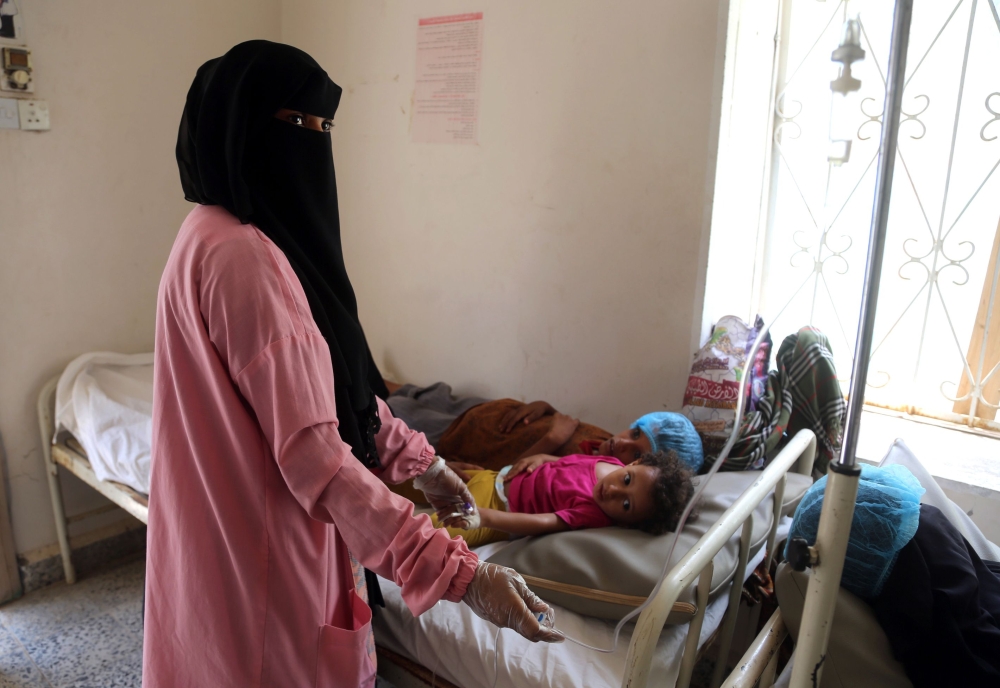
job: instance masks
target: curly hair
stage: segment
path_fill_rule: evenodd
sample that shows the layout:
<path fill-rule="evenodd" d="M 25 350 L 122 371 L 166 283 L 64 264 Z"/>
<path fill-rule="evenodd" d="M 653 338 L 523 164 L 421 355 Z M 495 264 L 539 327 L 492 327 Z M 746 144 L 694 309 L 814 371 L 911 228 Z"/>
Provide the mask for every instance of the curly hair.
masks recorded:
<path fill-rule="evenodd" d="M 657 477 L 653 486 L 653 494 L 654 514 L 634 527 L 651 534 L 658 535 L 674 531 L 687 504 L 694 494 L 694 486 L 692 482 L 692 473 L 672 449 L 666 452 L 646 453 L 636 464 L 650 466 L 657 470 Z"/>

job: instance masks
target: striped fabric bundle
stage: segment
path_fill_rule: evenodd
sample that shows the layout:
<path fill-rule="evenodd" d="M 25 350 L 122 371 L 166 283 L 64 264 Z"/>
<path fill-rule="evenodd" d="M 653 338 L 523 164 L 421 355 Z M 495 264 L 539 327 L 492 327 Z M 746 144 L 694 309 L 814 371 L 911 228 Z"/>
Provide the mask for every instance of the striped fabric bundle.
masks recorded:
<path fill-rule="evenodd" d="M 842 438 L 842 429 L 847 406 L 838 381 L 828 338 L 816 328 L 806 327 L 784 339 L 776 357 L 776 370 L 770 371 L 764 396 L 760 399 L 755 410 L 744 415 L 739 437 L 720 470 L 731 471 L 762 469 L 766 458 L 773 454 L 785 433 L 792 435 L 804 428 L 810 429 L 817 435 L 818 447 L 814 475 L 825 475 L 829 461 L 837 455 Z"/>

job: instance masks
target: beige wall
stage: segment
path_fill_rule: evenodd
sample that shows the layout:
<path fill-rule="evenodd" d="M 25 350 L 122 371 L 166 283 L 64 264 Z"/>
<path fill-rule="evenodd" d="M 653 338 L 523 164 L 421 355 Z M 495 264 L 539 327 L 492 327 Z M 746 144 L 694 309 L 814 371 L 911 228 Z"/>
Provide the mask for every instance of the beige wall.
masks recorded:
<path fill-rule="evenodd" d="M 334 134 L 345 248 L 370 341 L 387 374 L 422 383 L 441 379 L 482 394 L 548 399 L 566 411 L 615 429 L 643 411 L 678 407 L 700 318 L 714 149 L 724 32 L 717 1 L 485 0 L 477 4 L 426 0 L 177 0 L 170 2 L 111 0 L 98 4 L 59 0 L 20 0 L 37 71 L 38 95 L 50 101 L 53 131 L 38 134 L 0 130 L 0 429 L 6 444 L 13 524 L 18 552 L 33 550 L 56 540 L 33 408 L 38 388 L 76 355 L 87 350 L 145 351 L 152 347 L 156 287 L 169 247 L 188 206 L 181 196 L 172 149 L 184 96 L 197 65 L 245 38 L 278 38 L 311 51 L 346 90 Z M 473 10 L 486 11 L 480 146 L 473 147 L 417 145 L 408 142 L 417 18 Z M 70 514 L 95 507 L 102 499 L 71 477 L 63 479 Z M 115 513 L 74 525 L 74 532 L 92 529 L 120 516 Z"/>
<path fill-rule="evenodd" d="M 108 0 L 98 3 L 69 0 L 20 0 L 36 71 L 37 95 L 50 101 L 52 131 L 41 133 L 0 130 L 0 427 L 6 447 L 11 509 L 16 546 L 20 553 L 55 542 L 55 530 L 42 463 L 34 403 L 40 386 L 79 353 L 90 350 L 145 351 L 152 349 L 156 288 L 176 230 L 190 206 L 182 198 L 173 151 L 183 100 L 197 66 L 243 39 L 280 37 L 278 0 Z M 73 477 L 62 479 L 70 514 L 100 505 L 102 498 Z M 95 527 L 119 514 L 77 523 L 73 531 Z"/>
<path fill-rule="evenodd" d="M 545 398 L 564 410 L 617 431 L 641 412 L 679 407 L 700 320 L 711 184 L 725 26 L 718 1 L 485 0 L 475 3 L 435 0 L 283 0 L 282 39 L 311 52 L 345 90 L 333 134 L 346 258 L 374 355 L 387 375 L 424 384 L 443 378 L 463 390 L 528 399 Z M 480 10 L 485 12 L 480 145 L 474 146 L 412 144 L 409 139 L 417 18 Z"/>

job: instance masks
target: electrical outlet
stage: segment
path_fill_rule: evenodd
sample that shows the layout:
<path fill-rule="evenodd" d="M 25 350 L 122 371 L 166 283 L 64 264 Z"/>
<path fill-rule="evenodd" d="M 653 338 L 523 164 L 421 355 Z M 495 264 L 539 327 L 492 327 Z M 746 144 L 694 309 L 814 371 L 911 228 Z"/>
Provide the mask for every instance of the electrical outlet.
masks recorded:
<path fill-rule="evenodd" d="M 24 130 L 50 130 L 50 120 L 47 100 L 19 100 L 18 104 L 20 119 L 20 128 Z"/>
<path fill-rule="evenodd" d="M 16 99 L 4 98 L 0 98 L 0 129 L 20 129 L 19 121 L 18 104 Z"/>

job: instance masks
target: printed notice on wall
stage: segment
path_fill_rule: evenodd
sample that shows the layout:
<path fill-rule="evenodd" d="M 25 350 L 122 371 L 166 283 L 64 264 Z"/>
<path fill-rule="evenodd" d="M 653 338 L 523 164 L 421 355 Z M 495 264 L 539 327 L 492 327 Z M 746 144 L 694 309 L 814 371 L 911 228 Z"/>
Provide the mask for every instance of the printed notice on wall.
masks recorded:
<path fill-rule="evenodd" d="M 483 29 L 483 12 L 419 19 L 417 35 L 416 80 L 411 135 L 414 143 L 443 143 L 478 144 L 478 128 Z"/>

